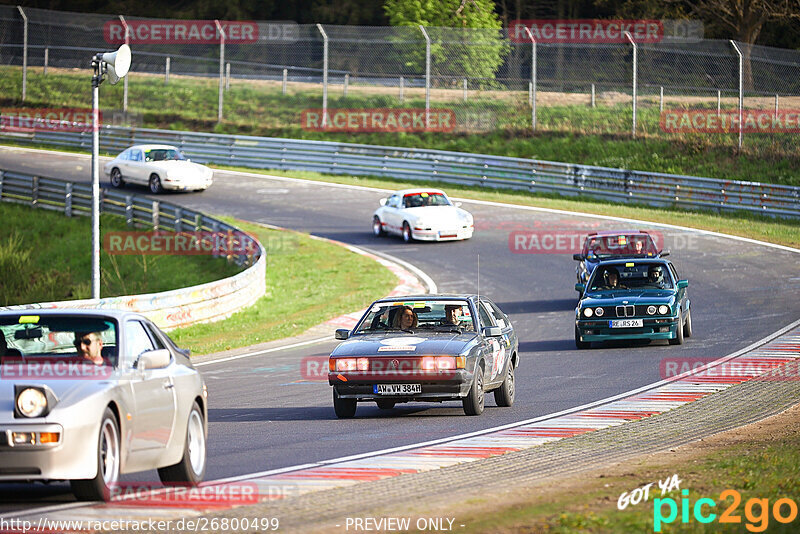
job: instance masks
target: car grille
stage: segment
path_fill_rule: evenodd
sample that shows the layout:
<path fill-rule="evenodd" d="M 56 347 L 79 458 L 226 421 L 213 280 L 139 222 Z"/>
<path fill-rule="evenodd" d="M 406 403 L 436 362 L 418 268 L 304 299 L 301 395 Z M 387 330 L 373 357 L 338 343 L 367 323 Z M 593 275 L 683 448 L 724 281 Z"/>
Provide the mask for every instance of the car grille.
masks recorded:
<path fill-rule="evenodd" d="M 621 305 L 615 307 L 615 311 L 616 317 L 631 317 L 635 316 L 635 305 Z"/>

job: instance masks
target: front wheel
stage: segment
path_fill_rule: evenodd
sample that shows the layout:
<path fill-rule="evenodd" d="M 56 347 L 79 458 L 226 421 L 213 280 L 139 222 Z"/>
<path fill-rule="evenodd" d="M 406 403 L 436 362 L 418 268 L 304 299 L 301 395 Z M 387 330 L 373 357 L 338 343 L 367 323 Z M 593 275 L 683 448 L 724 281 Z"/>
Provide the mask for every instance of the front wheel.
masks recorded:
<path fill-rule="evenodd" d="M 497 406 L 504 407 L 509 407 L 513 404 L 515 396 L 515 386 L 514 363 L 511 358 L 508 363 L 508 368 L 505 379 L 499 388 L 494 391 L 494 396 Z"/>
<path fill-rule="evenodd" d="M 111 170 L 110 177 L 110 182 L 112 186 L 116 188 L 120 188 L 124 187 L 125 183 L 122 177 L 121 171 L 116 167 Z"/>
<path fill-rule="evenodd" d="M 339 395 L 334 387 L 333 394 L 333 401 L 335 413 L 338 418 L 350 418 L 354 417 L 356 411 L 357 403 L 356 399 L 347 399 L 339 397 Z"/>
<path fill-rule="evenodd" d="M 150 191 L 154 194 L 158 194 L 162 192 L 163 188 L 160 178 L 157 174 L 152 174 L 149 179 L 149 187 Z"/>
<path fill-rule="evenodd" d="M 385 236 L 385 232 L 383 228 L 382 224 L 378 216 L 374 216 L 372 225 L 373 235 L 377 237 L 381 237 Z"/>
<path fill-rule="evenodd" d="M 480 415 L 484 409 L 484 397 L 485 397 L 483 385 L 483 368 L 479 365 L 476 369 L 476 374 L 469 392 L 467 396 L 462 401 L 463 409 L 466 415 Z"/>
<path fill-rule="evenodd" d="M 183 456 L 179 463 L 158 469 L 159 478 L 164 483 L 180 483 L 195 486 L 204 479 L 206 468 L 206 435 L 202 412 L 196 401 L 192 407 L 187 424 L 187 429 Z"/>
<path fill-rule="evenodd" d="M 580 332 L 576 324 L 575 329 L 575 341 L 576 347 L 580 350 L 586 349 L 590 348 L 591 344 L 590 342 L 581 341 L 580 336 Z"/>
<path fill-rule="evenodd" d="M 414 240 L 413 235 L 410 227 L 407 221 L 403 223 L 402 234 L 403 240 L 407 243 L 408 243 Z"/>
<path fill-rule="evenodd" d="M 93 479 L 85 480 L 74 480 L 70 481 L 71 488 L 76 498 L 83 501 L 106 501 L 110 499 L 111 487 L 119 480 L 121 455 L 120 449 L 119 426 L 113 411 L 107 406 L 102 417 L 96 451 L 97 465 L 97 474 Z"/>
<path fill-rule="evenodd" d="M 682 319 L 682 314 L 679 313 L 678 319 L 678 324 L 676 328 L 676 337 L 672 339 L 669 339 L 669 345 L 679 345 L 683 344 L 684 340 L 684 322 Z"/>
<path fill-rule="evenodd" d="M 691 309 L 687 310 L 687 316 L 686 320 L 684 324 L 684 337 L 687 338 L 691 337 L 693 332 L 692 328 L 692 324 Z"/>

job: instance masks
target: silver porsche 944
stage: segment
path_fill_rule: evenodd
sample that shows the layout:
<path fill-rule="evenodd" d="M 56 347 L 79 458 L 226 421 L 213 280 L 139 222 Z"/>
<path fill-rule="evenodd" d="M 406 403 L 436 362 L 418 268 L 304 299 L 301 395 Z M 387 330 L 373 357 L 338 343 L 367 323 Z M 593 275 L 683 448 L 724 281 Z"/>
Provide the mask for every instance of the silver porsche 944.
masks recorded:
<path fill-rule="evenodd" d="M 0 481 L 45 481 L 68 480 L 77 498 L 84 500 L 106 500 L 122 474 L 157 468 L 161 481 L 194 485 L 201 481 L 206 471 L 207 393 L 203 379 L 191 364 L 187 351 L 181 350 L 149 320 L 135 313 L 110 310 L 20 310 L 0 312 Z"/>

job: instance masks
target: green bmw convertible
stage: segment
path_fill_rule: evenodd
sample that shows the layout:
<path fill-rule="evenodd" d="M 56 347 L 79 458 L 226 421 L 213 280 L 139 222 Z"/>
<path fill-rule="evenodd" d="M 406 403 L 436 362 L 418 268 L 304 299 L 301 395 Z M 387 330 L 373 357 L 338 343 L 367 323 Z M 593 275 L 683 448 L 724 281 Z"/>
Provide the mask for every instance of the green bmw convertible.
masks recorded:
<path fill-rule="evenodd" d="M 670 261 L 659 258 L 646 259 L 627 259 L 604 261 L 595 268 L 587 284 L 576 284 L 575 289 L 583 295 L 576 308 L 575 325 L 575 342 L 578 349 L 590 348 L 591 343 L 614 340 L 665 339 L 674 345 L 683 344 L 684 338 L 692 336 L 692 326 L 690 302 L 687 294 L 688 280 L 680 279 L 674 266 Z"/>

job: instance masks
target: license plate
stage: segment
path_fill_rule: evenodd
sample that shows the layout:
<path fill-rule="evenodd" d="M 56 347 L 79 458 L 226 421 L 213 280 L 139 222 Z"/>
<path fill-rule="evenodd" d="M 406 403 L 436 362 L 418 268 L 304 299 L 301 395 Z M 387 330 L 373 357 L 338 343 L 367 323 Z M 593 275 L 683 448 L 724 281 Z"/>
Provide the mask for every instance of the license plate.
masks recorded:
<path fill-rule="evenodd" d="M 643 327 L 643 319 L 622 319 L 620 320 L 609 320 L 609 328 L 630 328 Z"/>
<path fill-rule="evenodd" d="M 374 387 L 374 393 L 380 395 L 405 395 L 421 393 L 421 384 L 376 384 Z"/>

